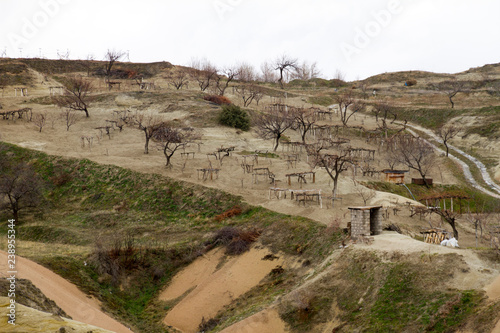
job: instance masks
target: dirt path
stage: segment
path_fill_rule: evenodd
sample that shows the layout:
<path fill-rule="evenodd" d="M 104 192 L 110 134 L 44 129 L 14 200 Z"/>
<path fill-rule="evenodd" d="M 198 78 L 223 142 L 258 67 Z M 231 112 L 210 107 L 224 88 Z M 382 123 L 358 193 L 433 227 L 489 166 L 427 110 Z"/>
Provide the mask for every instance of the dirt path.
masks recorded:
<path fill-rule="evenodd" d="M 454 151 L 473 162 L 478 168 L 486 184 L 493 190 L 500 193 L 500 186 L 493 181 L 490 176 L 484 164 L 475 158 L 450 144 L 448 144 L 449 148 Z M 472 186 L 486 194 L 496 198 L 500 199 L 500 195 L 489 190 L 477 183 L 472 174 L 468 165 L 464 162 L 455 156 L 449 153 L 449 157 L 455 161 L 460 164 L 463 170 L 465 178 L 470 182 Z M 433 132 L 420 126 L 416 125 L 410 125 L 408 124 L 406 125 L 424 133 L 437 142 L 442 144 L 442 140 L 437 137 Z M 437 152 L 444 154 L 444 151 L 433 144 L 429 142 Z M 409 132 L 418 137 L 419 135 L 412 130 L 408 130 Z"/>
<path fill-rule="evenodd" d="M 16 255 L 17 278 L 23 278 L 29 280 L 44 293 L 47 297 L 51 299 L 74 320 L 89 324 L 119 333 L 130 333 L 132 331 L 100 310 L 100 305 L 98 300 L 86 295 L 74 285 L 48 269 L 34 262 Z M 0 277 L 8 277 L 7 270 L 7 253 L 0 250 Z"/>

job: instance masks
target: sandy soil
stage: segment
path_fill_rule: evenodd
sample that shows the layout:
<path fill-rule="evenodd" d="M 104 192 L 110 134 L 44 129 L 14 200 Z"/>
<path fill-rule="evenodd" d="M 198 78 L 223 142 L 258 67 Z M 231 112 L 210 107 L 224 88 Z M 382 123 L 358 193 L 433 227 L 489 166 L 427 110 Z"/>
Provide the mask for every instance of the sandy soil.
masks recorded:
<path fill-rule="evenodd" d="M 60 332 L 60 328 L 65 328 L 66 332 L 70 331 L 73 333 L 86 333 L 90 332 L 101 333 L 112 333 L 112 331 L 104 329 L 77 321 L 64 318 L 30 308 L 20 304 L 16 304 L 16 318 L 15 325 L 9 324 L 7 321 L 8 307 L 10 299 L 6 297 L 0 297 L 0 332 L 18 332 L 22 333 L 33 332 Z"/>
<path fill-rule="evenodd" d="M 29 280 L 44 293 L 47 297 L 51 299 L 70 316 L 75 320 L 103 328 L 112 331 L 122 333 L 130 333 L 132 331 L 100 310 L 100 303 L 95 299 L 81 292 L 77 287 L 53 272 L 46 268 L 22 257 L 16 256 L 17 277 Z M 0 251 L 0 277 L 8 277 L 7 260 L 7 255 L 4 251 Z"/>
<path fill-rule="evenodd" d="M 208 319 L 213 317 L 226 305 L 255 286 L 278 265 L 283 265 L 283 259 L 270 260 L 261 260 L 265 255 L 270 254 L 269 250 L 254 247 L 249 251 L 237 257 L 228 257 L 219 269 L 215 269 L 214 265 L 219 263 L 223 249 L 214 249 L 204 257 L 200 258 L 176 276 L 172 282 L 160 296 L 160 300 L 169 300 L 177 297 L 191 290 L 165 317 L 164 323 L 174 327 L 185 333 L 197 332 L 197 328 L 203 318 Z M 189 283 L 185 278 L 193 274 L 199 274 L 195 277 L 190 277 Z"/>
<path fill-rule="evenodd" d="M 272 309 L 265 309 L 221 331 L 221 333 L 282 333 L 287 332 L 285 324 L 281 319 L 278 314 L 276 310 Z"/>

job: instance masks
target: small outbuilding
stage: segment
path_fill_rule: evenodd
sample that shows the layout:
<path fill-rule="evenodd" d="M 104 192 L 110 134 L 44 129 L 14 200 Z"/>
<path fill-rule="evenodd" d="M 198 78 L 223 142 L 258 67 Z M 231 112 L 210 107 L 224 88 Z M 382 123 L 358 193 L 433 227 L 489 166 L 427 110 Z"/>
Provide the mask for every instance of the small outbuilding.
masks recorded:
<path fill-rule="evenodd" d="M 398 184 L 404 184 L 405 174 L 409 171 L 407 170 L 394 170 L 386 169 L 381 171 L 382 176 L 382 180 L 388 182 Z"/>
<path fill-rule="evenodd" d="M 365 236 L 377 235 L 382 233 L 382 206 L 361 206 L 359 207 L 347 207 L 351 212 L 351 237 L 354 239 Z"/>

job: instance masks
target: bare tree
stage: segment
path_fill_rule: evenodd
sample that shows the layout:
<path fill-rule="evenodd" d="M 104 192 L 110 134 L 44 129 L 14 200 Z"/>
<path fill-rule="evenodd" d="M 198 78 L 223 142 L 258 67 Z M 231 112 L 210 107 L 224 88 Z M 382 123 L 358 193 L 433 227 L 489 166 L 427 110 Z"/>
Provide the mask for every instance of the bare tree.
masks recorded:
<path fill-rule="evenodd" d="M 194 69 L 190 72 L 197 82 L 199 86 L 201 91 L 205 91 L 211 84 L 214 80 L 217 74 L 217 68 L 206 59 L 200 60 L 196 59 L 192 59 L 190 66 Z"/>
<path fill-rule="evenodd" d="M 355 185 L 354 189 L 357 194 L 361 197 L 363 201 L 365 206 L 367 205 L 367 202 L 376 196 L 376 192 L 372 189 L 366 187 L 360 184 L 359 184 L 355 181 L 354 180 L 354 185 Z"/>
<path fill-rule="evenodd" d="M 392 152 L 400 163 L 418 172 L 421 176 L 426 187 L 430 187 L 426 178 L 427 175 L 434 166 L 436 161 L 434 151 L 431 145 L 421 138 L 417 138 L 410 135 L 399 135 L 394 138 L 395 147 Z"/>
<path fill-rule="evenodd" d="M 136 113 L 132 119 L 132 123 L 140 130 L 144 132 L 145 136 L 145 141 L 144 154 L 149 154 L 149 143 L 154 134 L 156 130 L 163 126 L 163 121 L 161 117 L 157 115 L 150 113 Z"/>
<path fill-rule="evenodd" d="M 336 80 L 341 81 L 345 81 L 345 73 L 340 70 L 341 69 L 336 69 L 333 79 Z"/>
<path fill-rule="evenodd" d="M 105 74 L 108 78 L 111 74 L 111 71 L 113 66 L 115 62 L 122 58 L 126 53 L 122 51 L 110 50 L 109 48 L 106 53 L 104 58 L 106 62 L 105 69 Z"/>
<path fill-rule="evenodd" d="M 237 68 L 238 75 L 237 79 L 240 81 L 247 82 L 252 82 L 256 80 L 257 76 L 254 68 L 251 64 L 245 63 L 240 63 Z"/>
<path fill-rule="evenodd" d="M 302 143 L 306 144 L 305 143 L 305 138 L 307 134 L 312 128 L 316 121 L 313 110 L 311 109 L 297 108 L 292 110 L 292 114 L 294 121 L 294 127 L 299 130 L 301 137 Z"/>
<path fill-rule="evenodd" d="M 43 113 L 37 113 L 33 114 L 32 120 L 34 124 L 39 130 L 40 134 L 42 132 L 42 128 L 45 126 L 47 119 L 47 113 L 45 112 Z"/>
<path fill-rule="evenodd" d="M 448 144 L 450 140 L 456 136 L 460 131 L 460 130 L 457 126 L 453 125 L 449 124 L 451 125 L 445 125 L 441 127 L 437 130 L 437 134 L 442 141 L 446 149 L 446 155 L 448 158 L 449 152 L 449 148 Z"/>
<path fill-rule="evenodd" d="M 454 103 L 453 98 L 460 92 L 465 92 L 467 91 L 465 83 L 463 81 L 459 81 L 455 79 L 453 80 L 449 80 L 440 82 L 437 86 L 439 90 L 444 92 L 448 97 L 451 105 L 451 108 L 454 108 Z"/>
<path fill-rule="evenodd" d="M 171 159 L 174 154 L 178 149 L 183 147 L 190 143 L 199 138 L 199 135 L 195 132 L 193 128 L 182 128 L 176 127 L 171 124 L 167 123 L 162 123 L 153 133 L 152 139 L 156 142 L 159 148 L 162 149 L 166 159 L 166 166 L 171 168 Z"/>
<path fill-rule="evenodd" d="M 394 111 L 393 105 L 387 102 L 379 102 L 374 105 L 372 111 L 375 115 L 378 126 L 384 133 L 387 140 L 389 128 L 387 123 L 390 116 L 392 119 L 390 123 L 394 123 L 397 119 L 397 115 Z"/>
<path fill-rule="evenodd" d="M 262 74 L 261 80 L 264 82 L 274 82 L 278 79 L 273 67 L 269 62 L 263 62 L 260 67 Z"/>
<path fill-rule="evenodd" d="M 89 95 L 92 89 L 92 85 L 90 81 L 86 81 L 79 77 L 71 77 L 66 80 L 64 85 L 65 87 L 64 96 L 57 96 L 53 97 L 55 104 L 61 107 L 68 108 L 73 110 L 85 112 L 87 118 L 89 115 L 88 109 L 90 102 L 90 97 Z"/>
<path fill-rule="evenodd" d="M 296 58 L 292 58 L 284 54 L 280 56 L 275 60 L 273 65 L 274 69 L 279 71 L 279 77 L 278 81 L 280 85 L 281 89 L 284 89 L 283 81 L 284 79 L 284 74 L 286 74 L 292 71 L 297 70 L 298 66 L 298 64 L 297 66 L 298 61 Z"/>
<path fill-rule="evenodd" d="M 324 168 L 327 173 L 333 182 L 333 187 L 332 192 L 333 198 L 337 198 L 338 184 L 338 180 L 341 173 L 347 170 L 350 164 L 354 163 L 349 148 L 341 149 L 335 153 L 328 151 L 331 149 L 332 145 L 325 140 L 322 144 L 314 146 L 316 147 L 311 149 L 312 146 L 308 146 L 309 163 L 313 168 L 318 167 Z"/>
<path fill-rule="evenodd" d="M 61 111 L 60 118 L 64 121 L 66 125 L 67 131 L 69 131 L 70 127 L 76 123 L 78 119 L 77 114 L 71 109 L 65 109 Z"/>
<path fill-rule="evenodd" d="M 11 170 L 3 173 L 0 177 L 0 196 L 4 196 L 5 200 L 0 200 L 0 207 L 11 211 L 15 220 L 18 220 L 20 211 L 29 208 L 37 208 L 42 199 L 42 182 L 33 169 L 27 164 L 22 162 L 13 166 Z"/>
<path fill-rule="evenodd" d="M 310 64 L 306 61 L 303 61 L 301 64 L 296 66 L 295 70 L 292 75 L 292 78 L 297 79 L 303 80 L 307 80 L 318 77 L 322 74 L 321 73 L 318 68 L 316 62 Z"/>
<path fill-rule="evenodd" d="M 255 123 L 259 134 L 262 138 L 267 139 L 274 139 L 275 143 L 274 146 L 273 151 L 277 150 L 281 136 L 286 130 L 292 127 L 293 123 L 293 117 L 286 112 L 278 111 L 280 110 L 273 109 L 271 112 L 258 115 Z"/>
<path fill-rule="evenodd" d="M 351 117 L 356 113 L 362 111 L 365 107 L 364 103 L 355 100 L 354 94 L 351 89 L 347 89 L 335 96 L 334 99 L 339 106 L 340 117 L 342 122 L 344 126 L 346 126 Z"/>
<path fill-rule="evenodd" d="M 458 240 L 458 231 L 456 227 L 456 219 L 457 219 L 459 215 L 458 213 L 448 209 L 441 209 L 440 207 L 436 207 L 436 208 L 433 207 L 429 209 L 431 212 L 441 216 L 441 218 L 451 226 L 453 231 L 453 235 L 456 240 Z"/>
<path fill-rule="evenodd" d="M 217 92 L 220 96 L 223 96 L 225 92 L 228 87 L 230 82 L 237 78 L 238 74 L 239 76 L 238 68 L 224 68 L 221 73 L 216 73 L 215 78 L 214 76 L 215 82 L 215 88 Z"/>
<path fill-rule="evenodd" d="M 258 103 L 262 97 L 263 95 L 262 89 L 259 86 L 251 84 L 242 84 L 240 85 L 235 87 L 235 90 L 238 95 L 242 98 L 244 106 L 245 107 L 249 106 L 254 100 Z"/>
<path fill-rule="evenodd" d="M 82 61 L 83 66 L 87 69 L 87 76 L 90 77 L 90 72 L 93 66 L 92 66 L 95 59 L 94 55 L 89 53 L 84 61 Z"/>
<path fill-rule="evenodd" d="M 187 72 L 184 70 L 178 70 L 177 72 L 170 75 L 169 75 L 167 79 L 170 85 L 175 86 L 176 90 L 180 90 L 183 86 L 188 86 L 189 81 Z"/>

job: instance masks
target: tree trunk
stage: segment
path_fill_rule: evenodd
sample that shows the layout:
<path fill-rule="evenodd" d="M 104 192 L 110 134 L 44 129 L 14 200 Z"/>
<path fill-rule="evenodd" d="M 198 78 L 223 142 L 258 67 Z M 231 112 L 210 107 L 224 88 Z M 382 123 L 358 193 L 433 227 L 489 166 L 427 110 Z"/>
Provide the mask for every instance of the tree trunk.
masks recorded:
<path fill-rule="evenodd" d="M 85 112 L 87 119 L 89 117 L 89 113 L 86 107 L 83 111 Z"/>
<path fill-rule="evenodd" d="M 279 140 L 281 136 L 282 135 L 277 135 L 276 137 L 276 141 L 273 151 L 275 152 L 277 149 L 279 145 Z"/>
<path fill-rule="evenodd" d="M 458 239 L 458 230 L 456 228 L 455 218 L 451 217 L 452 218 L 444 218 L 444 219 L 452 228 L 453 232 L 453 236 L 457 241 Z"/>
<path fill-rule="evenodd" d="M 145 135 L 145 139 L 146 137 L 145 145 L 145 149 L 144 154 L 148 154 L 149 152 L 149 144 L 150 138 L 146 132 Z"/>

